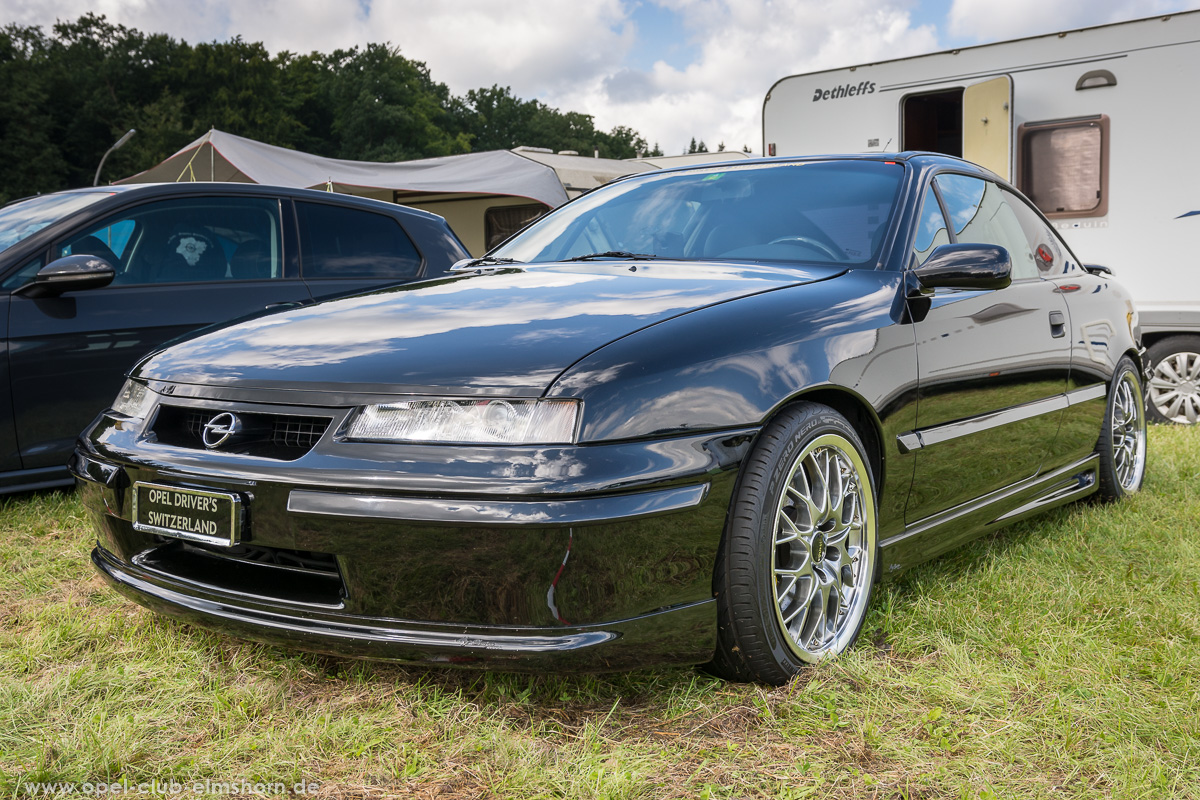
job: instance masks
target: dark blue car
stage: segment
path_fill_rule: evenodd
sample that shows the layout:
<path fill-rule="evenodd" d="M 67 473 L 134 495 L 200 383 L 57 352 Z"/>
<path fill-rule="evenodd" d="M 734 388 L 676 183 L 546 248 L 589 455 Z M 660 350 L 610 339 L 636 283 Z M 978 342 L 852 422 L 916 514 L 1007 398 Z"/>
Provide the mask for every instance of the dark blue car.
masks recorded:
<path fill-rule="evenodd" d="M 256 185 L 190 183 L 90 188 L 28 198 L 0 208 L 0 329 L 5 335 L 6 358 L 0 359 L 0 493 L 72 483 L 66 466 L 76 436 L 112 399 L 127 373 L 144 354 L 166 341 L 203 326 L 269 309 L 309 304 L 319 298 L 441 275 L 467 252 L 440 217 L 388 203 L 328 193 Z"/>

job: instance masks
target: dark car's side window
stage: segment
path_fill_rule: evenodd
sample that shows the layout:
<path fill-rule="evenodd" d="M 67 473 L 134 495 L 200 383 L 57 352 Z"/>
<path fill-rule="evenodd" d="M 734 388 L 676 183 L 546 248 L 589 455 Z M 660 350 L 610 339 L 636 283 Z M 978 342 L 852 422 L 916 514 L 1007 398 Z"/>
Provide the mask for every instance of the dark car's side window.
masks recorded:
<path fill-rule="evenodd" d="M 420 274 L 422 262 L 420 254 L 398 221 L 392 217 L 367 211 L 317 203 L 295 202 L 301 237 L 301 270 L 304 278 L 412 278 Z"/>
<path fill-rule="evenodd" d="M 1013 280 L 1037 278 L 1039 274 L 1033 254 L 1021 225 L 1013 209 L 1008 203 L 1001 188 L 992 182 L 969 176 L 953 174 L 942 174 L 935 179 L 954 228 L 957 241 L 965 243 L 995 244 L 1007 248 L 1011 260 Z"/>
<path fill-rule="evenodd" d="M 113 285 L 122 285 L 239 280 L 268 280 L 282 277 L 283 256 L 278 200 L 264 198 L 233 198 L 226 197 L 162 201 L 141 205 L 111 217 L 58 245 L 56 256 L 87 254 L 99 256 L 109 261 L 117 272 Z"/>
<path fill-rule="evenodd" d="M 917 266 L 922 265 L 937 246 L 949 243 L 949 238 L 945 218 L 932 186 L 926 192 L 920 214 L 917 235 L 914 244 L 914 255 Z"/>
<path fill-rule="evenodd" d="M 44 266 L 44 262 L 43 258 L 39 256 L 26 263 L 19 269 L 12 273 L 0 284 L 0 288 L 9 289 L 15 289 L 24 285 L 32 281 L 37 272 Z"/>

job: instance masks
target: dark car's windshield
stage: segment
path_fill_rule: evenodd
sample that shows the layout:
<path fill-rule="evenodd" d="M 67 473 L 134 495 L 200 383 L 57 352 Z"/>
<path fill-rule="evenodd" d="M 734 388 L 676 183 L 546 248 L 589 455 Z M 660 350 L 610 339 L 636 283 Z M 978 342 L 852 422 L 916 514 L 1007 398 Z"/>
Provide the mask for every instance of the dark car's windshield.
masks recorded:
<path fill-rule="evenodd" d="M 52 194 L 28 198 L 0 208 L 0 253 L 34 234 L 61 218 L 77 211 L 106 197 L 111 196 L 112 192 L 83 192 L 77 193 Z"/>
<path fill-rule="evenodd" d="M 660 174 L 645 174 L 598 189 L 536 223 L 491 254 L 523 262 L 560 261 L 595 254 L 618 258 L 621 252 L 672 259 L 721 259 L 823 262 L 862 265 L 876 259 L 901 182 L 904 167 L 894 162 L 848 160 L 793 163 L 740 164 Z"/>

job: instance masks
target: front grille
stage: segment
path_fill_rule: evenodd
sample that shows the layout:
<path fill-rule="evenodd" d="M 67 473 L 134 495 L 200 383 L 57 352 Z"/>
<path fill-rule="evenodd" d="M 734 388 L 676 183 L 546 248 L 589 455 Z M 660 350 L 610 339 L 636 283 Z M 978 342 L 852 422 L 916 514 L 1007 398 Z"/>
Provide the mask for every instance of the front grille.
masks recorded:
<path fill-rule="evenodd" d="M 280 416 L 274 422 L 272 437 L 272 441 L 279 446 L 303 448 L 307 451 L 312 448 L 324 433 L 329 423 L 328 419 L 312 417 L 292 417 Z"/>
<path fill-rule="evenodd" d="M 230 591 L 292 602 L 338 606 L 346 594 L 336 557 L 330 554 L 242 544 L 232 547 L 218 547 L 156 537 L 163 544 L 135 557 L 139 565 L 172 577 Z"/>
<path fill-rule="evenodd" d="M 241 431 L 214 449 L 220 452 L 242 454 L 284 460 L 294 460 L 309 452 L 323 436 L 331 421 L 328 417 L 267 413 L 236 413 L 242 427 Z M 206 449 L 203 438 L 206 425 L 223 412 L 219 410 L 163 405 L 159 410 L 152 429 L 159 442 L 169 445 L 194 449 Z"/>

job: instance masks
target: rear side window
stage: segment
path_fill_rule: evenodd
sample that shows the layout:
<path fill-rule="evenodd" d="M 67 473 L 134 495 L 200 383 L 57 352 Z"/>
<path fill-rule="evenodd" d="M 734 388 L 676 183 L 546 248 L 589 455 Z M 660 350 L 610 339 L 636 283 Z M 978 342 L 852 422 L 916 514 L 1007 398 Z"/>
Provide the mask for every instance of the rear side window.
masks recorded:
<path fill-rule="evenodd" d="M 296 207 L 301 239 L 302 274 L 306 278 L 415 278 L 421 272 L 421 256 L 401 225 L 393 217 L 361 210 L 317 203 L 297 202 Z"/>
<path fill-rule="evenodd" d="M 1005 195 L 1013 209 L 1024 231 L 1034 255 L 1034 262 L 1040 275 L 1047 278 L 1060 276 L 1068 272 L 1073 268 L 1069 252 L 1054 230 L 1041 219 L 1035 211 L 1018 197 L 1006 191 Z"/>

